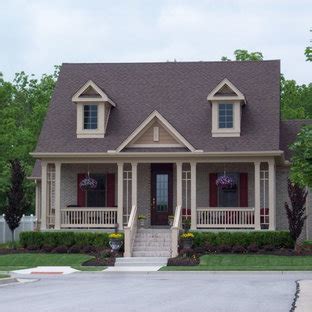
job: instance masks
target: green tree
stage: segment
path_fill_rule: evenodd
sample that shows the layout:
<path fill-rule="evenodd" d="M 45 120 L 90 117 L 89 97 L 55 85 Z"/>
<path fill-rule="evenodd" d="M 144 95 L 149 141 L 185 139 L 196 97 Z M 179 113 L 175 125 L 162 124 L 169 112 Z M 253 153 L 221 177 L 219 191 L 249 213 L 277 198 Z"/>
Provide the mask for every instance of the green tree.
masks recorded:
<path fill-rule="evenodd" d="M 27 175 L 30 174 L 35 160 L 28 154 L 34 150 L 42 124 L 55 84 L 58 75 L 59 67 L 56 67 L 53 75 L 43 75 L 39 80 L 22 72 L 17 74 L 12 82 L 6 82 L 0 75 L 0 112 L 1 116 L 0 121 L 0 214 L 3 210 L 6 202 L 6 192 L 9 186 L 10 169 L 9 164 L 9 159 L 19 159 Z M 25 185 L 26 191 L 26 197 L 29 202 L 33 203 L 34 184 L 30 181 L 26 181 Z M 30 209 L 27 213 L 33 212 L 34 205 L 30 205 Z"/>
<path fill-rule="evenodd" d="M 248 52 L 248 50 L 240 49 L 238 49 L 234 51 L 235 60 L 238 61 L 259 61 L 263 60 L 263 54 L 260 52 Z M 223 61 L 230 61 L 232 60 L 225 56 L 224 56 L 220 59 Z"/>
<path fill-rule="evenodd" d="M 293 152 L 291 171 L 291 181 L 303 187 L 307 186 L 311 188 L 312 186 L 312 126 L 310 125 L 302 128 L 297 137 L 297 139 L 290 147 Z"/>
<path fill-rule="evenodd" d="M 307 46 L 304 53 L 306 57 L 306 61 L 308 61 L 312 62 L 312 46 L 308 46 L 308 48 Z M 312 32 L 312 29 L 309 31 Z M 312 40 L 311 41 L 312 43 Z"/>

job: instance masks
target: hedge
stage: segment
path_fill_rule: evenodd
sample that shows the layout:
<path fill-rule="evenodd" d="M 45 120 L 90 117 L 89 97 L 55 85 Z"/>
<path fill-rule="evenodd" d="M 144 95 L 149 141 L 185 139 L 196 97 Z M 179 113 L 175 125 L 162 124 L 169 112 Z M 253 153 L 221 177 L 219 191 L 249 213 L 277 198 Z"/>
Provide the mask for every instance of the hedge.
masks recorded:
<path fill-rule="evenodd" d="M 26 248 L 30 247 L 35 248 L 49 247 L 54 248 L 60 246 L 67 246 L 65 247 L 77 246 L 81 247 L 86 246 L 93 246 L 97 248 L 105 247 L 109 247 L 108 240 L 109 233 L 104 233 L 70 232 L 22 232 L 20 235 L 20 243 L 22 247 Z"/>
<path fill-rule="evenodd" d="M 194 247 L 203 247 L 207 244 L 215 246 L 227 245 L 230 246 L 242 246 L 246 248 L 250 245 L 253 244 L 257 245 L 259 248 L 270 245 L 276 248 L 293 248 L 294 243 L 290 236 L 289 232 L 285 231 L 265 231 L 243 232 L 204 232 L 194 231 Z"/>

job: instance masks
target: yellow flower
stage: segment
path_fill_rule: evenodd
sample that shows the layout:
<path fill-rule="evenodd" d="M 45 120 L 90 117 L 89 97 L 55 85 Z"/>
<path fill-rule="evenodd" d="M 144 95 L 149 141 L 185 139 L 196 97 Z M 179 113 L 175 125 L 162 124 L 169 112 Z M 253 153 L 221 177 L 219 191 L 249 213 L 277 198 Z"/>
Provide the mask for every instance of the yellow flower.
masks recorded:
<path fill-rule="evenodd" d="M 181 234 L 180 237 L 182 239 L 193 239 L 194 237 L 194 235 L 192 233 L 188 232 Z"/>
<path fill-rule="evenodd" d="M 112 239 L 122 239 L 123 237 L 124 236 L 120 233 L 111 233 L 110 235 L 109 233 L 109 238 Z"/>

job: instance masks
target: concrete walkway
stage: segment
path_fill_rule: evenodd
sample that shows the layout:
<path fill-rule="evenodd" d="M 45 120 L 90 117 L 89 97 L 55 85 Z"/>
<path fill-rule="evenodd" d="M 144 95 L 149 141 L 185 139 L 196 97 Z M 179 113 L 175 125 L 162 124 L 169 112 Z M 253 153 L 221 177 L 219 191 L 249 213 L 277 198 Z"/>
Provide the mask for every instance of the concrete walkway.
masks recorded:
<path fill-rule="evenodd" d="M 105 272 L 154 272 L 159 270 L 162 266 L 115 266 L 111 267 L 107 267 L 109 268 L 102 270 Z"/>
<path fill-rule="evenodd" d="M 295 306 L 296 306 L 295 311 L 298 312 L 307 312 L 312 311 L 312 280 L 302 280 L 300 281 L 299 282 L 299 291 L 297 300 Z"/>
<path fill-rule="evenodd" d="M 69 266 L 39 266 L 37 267 L 31 268 L 18 270 L 12 271 L 12 273 L 19 274 L 24 274 L 43 275 L 41 274 L 50 275 L 58 275 L 69 274 L 77 272 L 79 272 L 78 270 L 74 269 Z"/>

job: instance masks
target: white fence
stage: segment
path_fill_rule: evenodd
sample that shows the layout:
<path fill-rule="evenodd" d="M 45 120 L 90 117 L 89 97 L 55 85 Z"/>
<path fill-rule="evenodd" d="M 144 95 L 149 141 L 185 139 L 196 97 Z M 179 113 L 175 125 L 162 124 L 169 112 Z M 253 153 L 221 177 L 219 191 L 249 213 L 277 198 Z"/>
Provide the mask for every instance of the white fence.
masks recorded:
<path fill-rule="evenodd" d="M 14 231 L 14 239 L 17 240 L 19 239 L 19 234 L 24 231 L 33 231 L 35 227 L 35 223 L 37 219 L 34 215 L 26 216 L 24 215 L 21 220 L 19 227 Z M 12 236 L 11 231 L 8 226 L 4 218 L 4 215 L 0 215 L 0 243 L 4 243 L 8 242 L 12 240 Z"/>

